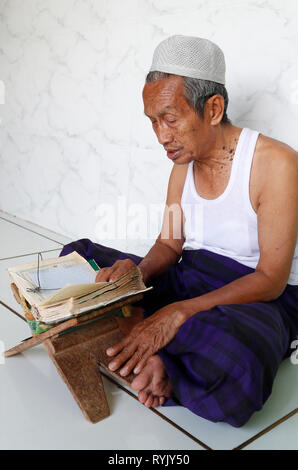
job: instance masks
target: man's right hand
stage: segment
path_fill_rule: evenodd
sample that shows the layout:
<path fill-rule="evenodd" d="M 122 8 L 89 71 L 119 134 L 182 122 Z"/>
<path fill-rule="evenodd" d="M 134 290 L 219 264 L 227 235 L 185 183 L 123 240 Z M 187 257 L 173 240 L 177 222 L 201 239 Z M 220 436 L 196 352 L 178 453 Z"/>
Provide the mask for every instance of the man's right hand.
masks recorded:
<path fill-rule="evenodd" d="M 137 265 L 130 259 L 126 259 L 124 260 L 118 260 L 110 267 L 105 267 L 100 269 L 96 276 L 95 282 L 110 282 L 115 281 L 125 274 L 134 267 Z"/>

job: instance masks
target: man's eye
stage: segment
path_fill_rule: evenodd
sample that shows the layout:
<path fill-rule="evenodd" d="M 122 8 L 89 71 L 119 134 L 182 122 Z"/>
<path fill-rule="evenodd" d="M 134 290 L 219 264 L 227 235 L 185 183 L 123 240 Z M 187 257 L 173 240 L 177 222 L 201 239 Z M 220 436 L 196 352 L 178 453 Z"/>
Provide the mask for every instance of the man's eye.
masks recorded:
<path fill-rule="evenodd" d="M 167 118 L 167 121 L 170 123 L 175 123 L 176 121 L 176 119 L 174 118 Z"/>

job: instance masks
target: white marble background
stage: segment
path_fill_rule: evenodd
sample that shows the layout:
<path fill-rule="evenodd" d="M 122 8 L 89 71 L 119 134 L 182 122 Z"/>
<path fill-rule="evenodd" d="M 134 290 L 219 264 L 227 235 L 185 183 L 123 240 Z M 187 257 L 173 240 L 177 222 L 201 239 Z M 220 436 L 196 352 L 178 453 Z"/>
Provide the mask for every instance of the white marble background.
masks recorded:
<path fill-rule="evenodd" d="M 171 164 L 157 142 L 150 125 L 144 116 L 141 94 L 145 76 L 149 68 L 154 48 L 161 40 L 172 34 L 195 35 L 211 39 L 225 51 L 227 69 L 227 87 L 230 99 L 228 114 L 235 125 L 251 127 L 298 148 L 298 2 L 293 0 L 8 0 L 0 0 L 0 209 L 76 239 L 85 237 L 144 256 L 158 232 L 158 224 L 151 232 L 151 240 L 141 233 L 139 239 L 132 239 L 132 212 L 119 211 L 122 219 L 127 222 L 128 236 L 126 240 L 124 222 L 116 232 L 116 239 L 107 240 L 102 234 L 104 226 L 100 208 L 102 204 L 110 204 L 116 209 L 120 200 L 123 207 L 134 203 L 135 214 L 144 206 L 164 203 Z M 134 222 L 143 221 L 141 216 Z"/>

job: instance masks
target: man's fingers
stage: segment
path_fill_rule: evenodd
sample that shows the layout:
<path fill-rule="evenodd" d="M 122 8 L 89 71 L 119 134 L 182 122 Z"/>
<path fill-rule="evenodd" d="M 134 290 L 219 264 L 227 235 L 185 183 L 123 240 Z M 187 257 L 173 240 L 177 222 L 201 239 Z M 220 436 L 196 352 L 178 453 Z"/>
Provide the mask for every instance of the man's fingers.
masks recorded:
<path fill-rule="evenodd" d="M 110 268 L 102 268 L 106 270 L 100 274 L 99 272 L 96 278 L 96 282 L 112 282 L 118 280 L 126 271 L 122 269 L 112 267 Z"/>
<path fill-rule="evenodd" d="M 97 275 L 96 274 L 95 282 L 108 282 L 111 272 L 111 268 L 101 268 Z"/>
<path fill-rule="evenodd" d="M 128 342 L 127 337 L 124 337 L 122 340 L 110 347 L 106 350 L 106 354 L 109 356 L 114 356 L 120 352 L 126 345 Z"/>
<path fill-rule="evenodd" d="M 117 357 L 112 360 L 113 361 L 108 364 L 109 369 L 113 371 L 116 370 L 134 354 L 136 347 L 132 346 L 128 346 L 130 347 L 124 347 L 121 353 L 117 355 Z"/>
<path fill-rule="evenodd" d="M 113 271 L 110 276 L 110 281 L 115 281 L 132 269 L 133 265 L 134 266 L 136 265 L 130 260 L 123 260 L 118 262 L 120 263 L 118 264 L 112 265 L 115 266 L 115 267 Z"/>
<path fill-rule="evenodd" d="M 129 374 L 135 366 L 140 360 L 142 356 L 142 354 L 138 349 L 133 356 L 125 365 L 120 371 L 120 375 L 125 376 Z"/>
<path fill-rule="evenodd" d="M 119 278 L 127 272 L 128 271 L 120 268 L 119 268 L 117 269 L 116 269 L 112 272 L 111 272 L 109 280 L 111 282 L 118 280 Z"/>
<path fill-rule="evenodd" d="M 144 367 L 149 357 L 153 355 L 155 351 L 150 350 L 148 349 L 142 356 L 140 360 L 136 365 L 133 371 L 136 374 L 140 373 L 141 371 Z"/>
<path fill-rule="evenodd" d="M 135 264 L 132 260 L 128 259 L 124 259 L 126 260 L 117 260 L 113 265 L 109 267 L 101 268 L 99 272 L 97 274 L 95 280 L 95 282 L 111 282 L 115 281 L 130 270 Z"/>

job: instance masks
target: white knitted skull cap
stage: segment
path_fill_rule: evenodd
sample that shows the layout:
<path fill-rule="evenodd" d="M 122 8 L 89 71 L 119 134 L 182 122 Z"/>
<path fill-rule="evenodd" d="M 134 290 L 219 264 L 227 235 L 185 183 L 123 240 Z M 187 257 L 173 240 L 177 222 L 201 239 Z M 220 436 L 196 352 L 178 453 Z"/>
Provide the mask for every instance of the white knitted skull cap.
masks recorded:
<path fill-rule="evenodd" d="M 158 71 L 188 77 L 213 81 L 218 83 L 225 84 L 225 61 L 223 51 L 214 43 L 207 39 L 196 37 L 180 35 L 175 35 L 169 37 L 161 42 L 156 48 L 153 55 L 153 59 L 150 71 Z"/>

